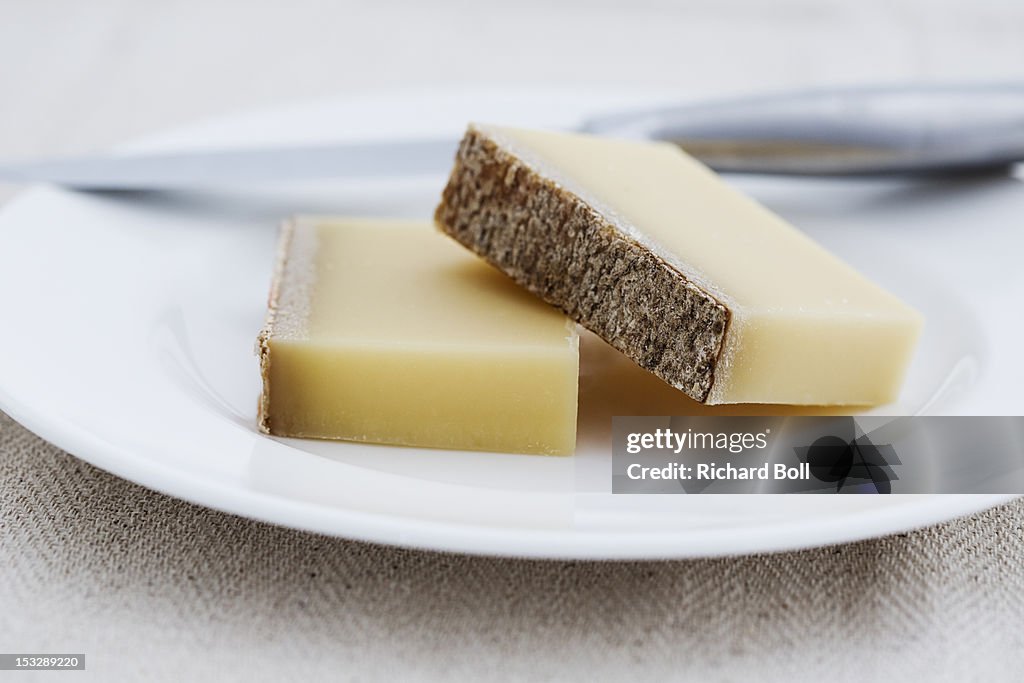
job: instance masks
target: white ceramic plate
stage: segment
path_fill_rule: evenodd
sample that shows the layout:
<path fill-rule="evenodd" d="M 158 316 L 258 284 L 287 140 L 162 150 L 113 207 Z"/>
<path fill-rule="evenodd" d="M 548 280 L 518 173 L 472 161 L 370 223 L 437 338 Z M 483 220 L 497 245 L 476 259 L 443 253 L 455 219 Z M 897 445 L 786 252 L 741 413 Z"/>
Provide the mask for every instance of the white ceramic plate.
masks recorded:
<path fill-rule="evenodd" d="M 0 218 L 0 285 L 5 305 L 0 347 L 0 407 L 44 438 L 110 472 L 166 493 L 240 515 L 334 535 L 418 547 L 500 555 L 590 558 L 665 558 L 780 550 L 871 537 L 944 520 L 1006 500 L 991 496 L 611 496 L 609 434 L 612 414 L 681 414 L 694 406 L 592 338 L 584 339 L 578 456 L 564 459 L 271 439 L 253 429 L 259 375 L 251 347 L 263 318 L 277 222 L 293 212 L 429 217 L 444 178 L 438 177 L 195 194 L 88 195 L 47 188 L 34 188 L 6 206 Z M 1018 305 L 1024 282 L 1018 262 L 1024 247 L 1024 186 L 1012 179 L 968 183 L 838 182 L 747 179 L 741 185 L 924 312 L 929 323 L 899 405 L 885 408 L 891 412 L 1020 414 L 1024 365 L 1018 346 L 1024 327 Z M 146 141 L 135 148 L 197 148 L 261 142 L 305 142 L 328 139 L 387 139 L 431 133 L 456 135 L 470 119 L 526 125 L 572 125 L 586 114 L 665 101 L 663 94 L 535 91 L 401 92 L 269 111 L 214 121 Z"/>

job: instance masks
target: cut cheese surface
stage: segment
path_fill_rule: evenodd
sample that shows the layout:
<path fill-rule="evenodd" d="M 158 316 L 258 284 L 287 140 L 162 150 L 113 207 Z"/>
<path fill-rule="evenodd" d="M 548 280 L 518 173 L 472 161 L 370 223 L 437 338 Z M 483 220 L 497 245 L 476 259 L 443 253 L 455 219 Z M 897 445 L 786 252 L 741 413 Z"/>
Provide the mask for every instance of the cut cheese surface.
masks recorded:
<path fill-rule="evenodd" d="M 717 175 L 672 145 L 476 125 L 468 131 L 436 218 L 442 229 L 595 332 L 642 366 L 705 403 L 876 404 L 896 398 L 922 325 L 921 315 L 759 204 L 725 184 Z"/>
<path fill-rule="evenodd" d="M 575 324 L 423 222 L 306 217 L 294 221 L 283 230 L 268 320 L 259 342 L 264 385 L 260 414 L 260 428 L 274 434 L 445 448 L 549 454 L 570 454 L 574 448 L 578 373 L 578 341 Z"/>

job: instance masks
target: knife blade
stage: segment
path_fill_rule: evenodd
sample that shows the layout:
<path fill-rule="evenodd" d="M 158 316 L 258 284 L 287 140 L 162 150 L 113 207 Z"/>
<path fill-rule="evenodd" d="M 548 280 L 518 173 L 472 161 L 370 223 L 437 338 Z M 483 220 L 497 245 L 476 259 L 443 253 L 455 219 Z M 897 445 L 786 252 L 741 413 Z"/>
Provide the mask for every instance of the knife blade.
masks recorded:
<path fill-rule="evenodd" d="M 586 120 L 578 130 L 593 134 L 674 142 L 720 172 L 831 176 L 900 174 L 945 174 L 1002 170 L 1024 158 L 1024 83 L 929 86 L 890 86 L 795 92 L 604 115 Z M 0 181 L 56 184 L 79 189 L 118 190 L 196 187 L 339 178 L 415 176 L 442 174 L 451 166 L 458 139 L 441 137 L 298 146 L 241 148 L 141 154 L 104 155 L 0 165 Z"/>
<path fill-rule="evenodd" d="M 73 158 L 0 166 L 0 179 L 19 183 L 48 183 L 83 189 L 143 189 L 176 188 L 259 183 L 278 181 L 387 176 L 413 176 L 440 173 L 452 164 L 458 139 L 437 138 L 355 143 L 333 143 L 303 146 L 227 149 Z"/>

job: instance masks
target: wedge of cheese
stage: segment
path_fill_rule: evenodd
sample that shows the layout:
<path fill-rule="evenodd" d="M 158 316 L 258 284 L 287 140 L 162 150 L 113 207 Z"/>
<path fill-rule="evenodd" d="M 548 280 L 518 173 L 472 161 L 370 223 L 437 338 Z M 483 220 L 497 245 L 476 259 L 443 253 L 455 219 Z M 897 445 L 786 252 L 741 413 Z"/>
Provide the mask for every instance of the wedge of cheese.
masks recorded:
<path fill-rule="evenodd" d="M 703 403 L 880 404 L 896 398 L 922 324 L 922 316 L 751 199 L 732 189 L 708 169 L 672 145 L 472 125 L 464 137 L 435 219 L 442 230 L 595 333 L 643 367 Z"/>
<path fill-rule="evenodd" d="M 266 324 L 256 343 L 264 384 L 259 406 L 259 426 L 264 432 L 282 436 L 309 437 L 441 448 L 548 454 L 571 454 L 575 443 L 578 370 L 578 339 L 575 323 L 445 237 L 428 222 L 299 218 L 283 227 Z"/>

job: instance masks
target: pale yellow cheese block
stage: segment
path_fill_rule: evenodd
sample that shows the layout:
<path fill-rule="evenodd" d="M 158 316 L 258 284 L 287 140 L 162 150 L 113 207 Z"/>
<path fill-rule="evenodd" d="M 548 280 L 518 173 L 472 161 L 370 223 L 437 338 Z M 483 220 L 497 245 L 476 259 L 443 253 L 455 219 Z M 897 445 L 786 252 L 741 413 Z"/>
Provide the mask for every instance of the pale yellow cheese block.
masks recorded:
<path fill-rule="evenodd" d="M 282 231 L 267 323 L 258 341 L 263 378 L 259 423 L 262 430 L 275 435 L 337 439 L 426 447 L 545 454 L 571 454 L 575 444 L 578 372 L 578 337 L 575 324 L 424 222 L 303 217 L 290 222 Z"/>
<path fill-rule="evenodd" d="M 645 368 L 704 403 L 881 404 L 896 399 L 923 323 L 918 312 L 864 276 L 673 145 L 476 125 L 467 131 L 436 217 L 441 229 L 598 334 Z"/>

